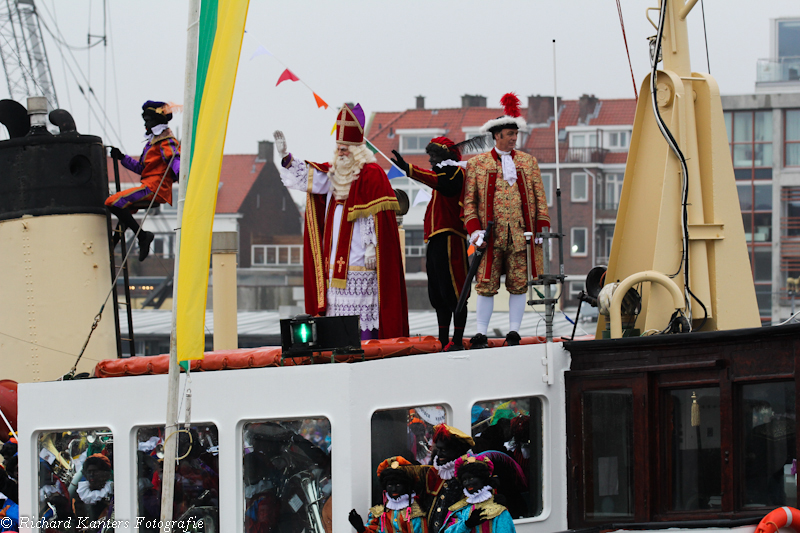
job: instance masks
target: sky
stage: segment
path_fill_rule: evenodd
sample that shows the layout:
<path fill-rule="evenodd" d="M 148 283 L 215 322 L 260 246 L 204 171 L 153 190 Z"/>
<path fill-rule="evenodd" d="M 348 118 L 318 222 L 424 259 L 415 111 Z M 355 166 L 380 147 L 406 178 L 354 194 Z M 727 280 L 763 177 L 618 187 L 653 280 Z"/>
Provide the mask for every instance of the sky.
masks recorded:
<path fill-rule="evenodd" d="M 553 95 L 555 38 L 558 95 L 569 100 L 590 93 L 602 99 L 635 97 L 616 0 L 404 0 L 398 3 L 378 0 L 296 0 L 277 2 L 251 0 L 227 131 L 225 154 L 256 153 L 258 140 L 271 140 L 274 129 L 284 130 L 290 151 L 308 160 L 328 160 L 335 144 L 330 134 L 338 106 L 345 102 L 360 102 L 366 113 L 412 109 L 417 95 L 424 95 L 427 108 L 459 107 L 462 94 L 486 95 L 490 107 L 500 107 L 499 98 L 508 91 L 516 92 L 525 104 L 527 95 Z M 188 2 L 173 0 L 36 0 L 60 107 L 72 112 L 79 132 L 103 136 L 105 142 L 137 156 L 143 147 L 142 103 L 149 99 L 183 103 Z M 745 94 L 754 92 L 757 59 L 770 57 L 770 18 L 800 17 L 800 3 L 794 0 L 700 0 L 704 3 L 710 73 L 717 79 L 722 94 Z M 656 33 L 644 12 L 657 1 L 620 0 L 637 91 L 649 69 L 647 37 Z M 700 1 L 687 18 L 693 71 L 708 72 Z M 287 67 L 331 106 L 318 110 L 311 90 L 299 82 L 275 83 Z M 182 115 L 176 115 L 170 126 L 179 134 Z M 79 87 L 94 93 L 89 106 Z M 250 56 L 262 45 L 271 55 Z M 87 41 L 98 42 L 105 33 L 107 40 L 87 50 Z M 0 84 L 0 98 L 8 98 L 7 84 Z"/>

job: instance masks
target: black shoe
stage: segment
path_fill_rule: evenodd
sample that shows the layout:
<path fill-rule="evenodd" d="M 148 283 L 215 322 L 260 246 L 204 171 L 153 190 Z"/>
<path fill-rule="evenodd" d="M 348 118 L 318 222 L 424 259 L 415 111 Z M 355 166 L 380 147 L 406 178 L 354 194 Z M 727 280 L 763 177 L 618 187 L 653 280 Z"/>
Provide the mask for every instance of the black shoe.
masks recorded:
<path fill-rule="evenodd" d="M 520 345 L 521 338 L 519 334 L 515 331 L 510 331 L 506 337 L 505 345 L 510 346 L 516 346 Z"/>
<path fill-rule="evenodd" d="M 470 340 L 470 349 L 482 349 L 488 347 L 488 339 L 486 335 L 478 333 Z"/>
<path fill-rule="evenodd" d="M 462 343 L 455 343 L 451 341 L 444 347 L 443 352 L 448 352 L 465 350 Z"/>
<path fill-rule="evenodd" d="M 148 256 L 150 251 L 150 246 L 153 241 L 155 236 L 153 232 L 143 231 L 140 234 L 138 241 L 139 243 L 139 261 L 141 262 L 145 260 Z"/>

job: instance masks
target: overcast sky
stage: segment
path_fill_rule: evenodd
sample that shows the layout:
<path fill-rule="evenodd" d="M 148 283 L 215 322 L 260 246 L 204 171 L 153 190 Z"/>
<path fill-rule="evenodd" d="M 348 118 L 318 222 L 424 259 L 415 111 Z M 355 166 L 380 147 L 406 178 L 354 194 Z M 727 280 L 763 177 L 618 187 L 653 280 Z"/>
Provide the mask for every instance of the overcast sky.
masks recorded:
<path fill-rule="evenodd" d="M 307 159 L 326 160 L 334 151 L 330 132 L 338 105 L 345 101 L 361 103 L 366 112 L 403 110 L 414 106 L 416 94 L 426 96 L 426 107 L 459 107 L 462 94 L 480 94 L 488 97 L 489 105 L 499 107 L 499 96 L 512 90 L 525 101 L 529 94 L 553 95 L 553 39 L 557 40 L 558 95 L 572 100 L 587 92 L 601 98 L 633 98 L 634 93 L 615 0 L 404 0 L 400 2 L 369 0 L 328 1 L 296 0 L 277 2 L 251 0 L 225 146 L 225 153 L 255 153 L 258 140 L 271 140 L 274 129 L 285 130 L 290 150 Z M 69 50 L 64 44 L 85 48 L 88 35 L 103 35 L 104 0 L 36 0 L 43 25 L 64 37 L 59 44 L 43 29 L 60 107 L 73 112 L 79 132 L 101 135 L 105 142 L 137 155 L 142 150 L 141 104 L 148 99 L 182 102 L 186 43 L 187 5 L 181 0 L 110 0 L 105 3 L 108 47 L 96 46 L 88 50 Z M 770 57 L 770 18 L 800 17 L 800 2 L 794 0 L 704 0 L 711 73 L 718 81 L 722 94 L 753 93 L 757 59 Z M 657 1 L 620 0 L 637 89 L 649 69 L 646 37 L 656 32 L 645 17 L 645 9 Z M 693 71 L 707 72 L 701 3 L 688 16 Z M 316 107 L 312 92 L 299 82 L 275 83 L 285 67 L 281 61 L 331 105 L 327 111 Z M 87 77 L 99 103 L 92 103 L 97 114 L 111 117 L 104 130 L 91 114 L 78 85 L 87 90 Z M 249 59 L 260 44 L 273 54 Z M 8 96 L 7 84 L 2 84 L 0 99 Z M 173 129 L 180 126 L 180 114 L 172 122 Z"/>

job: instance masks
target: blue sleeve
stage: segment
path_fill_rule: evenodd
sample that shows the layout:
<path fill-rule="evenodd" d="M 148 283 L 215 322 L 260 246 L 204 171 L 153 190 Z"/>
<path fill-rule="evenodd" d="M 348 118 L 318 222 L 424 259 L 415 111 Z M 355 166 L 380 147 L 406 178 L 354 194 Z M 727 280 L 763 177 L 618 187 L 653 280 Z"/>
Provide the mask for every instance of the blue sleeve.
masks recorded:
<path fill-rule="evenodd" d="M 175 181 L 177 181 L 180 173 L 180 154 L 176 154 L 171 167 L 174 173 L 175 177 Z"/>
<path fill-rule="evenodd" d="M 425 523 L 426 517 L 422 515 L 421 517 L 417 517 L 412 520 L 413 533 L 425 533 Z"/>
<path fill-rule="evenodd" d="M 515 533 L 515 527 L 510 513 L 506 510 L 500 514 L 500 515 L 493 519 L 492 529 L 493 533 Z"/>
<path fill-rule="evenodd" d="M 468 506 L 450 515 L 445 521 L 443 528 L 444 533 L 467 533 L 470 531 L 465 524 L 466 519 L 469 517 L 471 506 Z"/>

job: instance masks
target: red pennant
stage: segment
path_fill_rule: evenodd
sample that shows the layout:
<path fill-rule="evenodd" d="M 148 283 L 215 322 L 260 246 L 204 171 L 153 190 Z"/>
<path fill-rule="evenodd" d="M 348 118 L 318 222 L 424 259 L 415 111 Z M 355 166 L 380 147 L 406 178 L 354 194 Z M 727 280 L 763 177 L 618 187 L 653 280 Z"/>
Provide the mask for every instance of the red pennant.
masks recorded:
<path fill-rule="evenodd" d="M 291 81 L 299 81 L 299 78 L 297 77 L 287 68 L 283 72 L 279 78 L 276 84 L 276 86 L 277 86 L 284 81 L 288 80 Z"/>
<path fill-rule="evenodd" d="M 313 93 L 315 100 L 317 104 L 318 108 L 323 107 L 326 109 L 328 108 L 328 104 L 320 97 L 315 93 Z"/>

